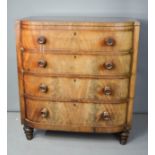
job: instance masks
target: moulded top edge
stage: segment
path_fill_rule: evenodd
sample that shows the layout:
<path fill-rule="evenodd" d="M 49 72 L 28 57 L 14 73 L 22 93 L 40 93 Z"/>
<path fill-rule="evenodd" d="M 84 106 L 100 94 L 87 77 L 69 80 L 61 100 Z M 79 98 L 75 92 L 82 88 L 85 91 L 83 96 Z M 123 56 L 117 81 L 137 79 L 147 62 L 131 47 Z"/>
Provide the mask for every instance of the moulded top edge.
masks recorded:
<path fill-rule="evenodd" d="M 77 25 L 82 26 L 127 26 L 140 25 L 140 24 L 137 20 L 123 17 L 89 17 L 69 17 L 69 16 L 64 17 L 56 16 L 58 17 L 50 16 L 38 16 L 34 17 L 29 17 L 18 20 L 21 21 L 23 25 L 46 25 L 44 26 L 49 25 L 57 25 L 79 26 Z"/>

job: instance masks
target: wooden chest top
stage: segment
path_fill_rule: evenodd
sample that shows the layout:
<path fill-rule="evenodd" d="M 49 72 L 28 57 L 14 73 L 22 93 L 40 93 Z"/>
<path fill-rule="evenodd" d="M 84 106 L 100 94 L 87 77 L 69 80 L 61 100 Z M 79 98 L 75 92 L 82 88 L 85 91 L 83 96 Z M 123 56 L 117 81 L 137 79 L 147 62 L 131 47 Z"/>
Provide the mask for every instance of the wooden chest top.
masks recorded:
<path fill-rule="evenodd" d="M 19 20 L 21 21 L 25 24 L 40 25 L 69 25 L 90 26 L 125 26 L 140 25 L 140 23 L 136 20 L 131 18 L 119 17 L 89 17 L 67 16 L 37 16 L 33 17 L 27 17 Z"/>

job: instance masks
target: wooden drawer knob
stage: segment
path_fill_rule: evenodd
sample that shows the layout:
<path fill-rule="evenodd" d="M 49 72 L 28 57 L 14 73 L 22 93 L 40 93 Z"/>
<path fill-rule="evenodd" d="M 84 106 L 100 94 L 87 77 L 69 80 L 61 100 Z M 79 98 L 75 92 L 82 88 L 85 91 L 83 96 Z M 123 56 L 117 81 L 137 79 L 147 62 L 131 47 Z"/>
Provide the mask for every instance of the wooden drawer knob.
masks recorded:
<path fill-rule="evenodd" d="M 104 64 L 104 68 L 108 70 L 109 70 L 113 69 L 114 65 L 112 62 L 105 62 Z"/>
<path fill-rule="evenodd" d="M 111 118 L 109 113 L 108 112 L 104 112 L 101 114 L 101 118 L 106 121 L 109 121 Z"/>
<path fill-rule="evenodd" d="M 45 93 L 49 90 L 48 89 L 47 85 L 43 84 L 40 84 L 39 87 L 40 92 Z"/>
<path fill-rule="evenodd" d="M 110 96 L 112 93 L 112 91 L 110 87 L 109 86 L 105 86 L 103 91 L 106 96 Z"/>
<path fill-rule="evenodd" d="M 41 117 L 43 118 L 47 118 L 49 113 L 47 109 L 45 108 L 43 108 L 40 113 L 41 113 Z"/>
<path fill-rule="evenodd" d="M 112 38 L 109 38 L 105 39 L 105 44 L 108 46 L 113 46 L 115 44 L 115 40 Z"/>
<path fill-rule="evenodd" d="M 37 40 L 38 44 L 45 44 L 46 42 L 46 38 L 44 36 L 40 36 Z"/>
<path fill-rule="evenodd" d="M 41 68 L 45 68 L 47 65 L 47 61 L 42 59 L 41 58 L 38 62 L 38 66 Z"/>

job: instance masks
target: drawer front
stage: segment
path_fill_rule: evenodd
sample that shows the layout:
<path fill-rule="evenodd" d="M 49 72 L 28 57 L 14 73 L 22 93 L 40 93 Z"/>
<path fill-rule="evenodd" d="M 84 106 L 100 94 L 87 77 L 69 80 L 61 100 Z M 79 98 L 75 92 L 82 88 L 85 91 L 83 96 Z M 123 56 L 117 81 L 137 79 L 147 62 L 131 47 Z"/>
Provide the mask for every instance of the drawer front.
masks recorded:
<path fill-rule="evenodd" d="M 80 127 L 81 126 L 104 127 L 122 126 L 125 122 L 126 114 L 126 109 L 127 105 L 126 103 L 116 104 L 98 104 L 88 103 L 90 104 L 85 103 L 81 104 L 76 102 L 75 103 L 71 103 L 67 102 L 68 103 L 58 102 L 51 102 L 39 101 L 27 99 L 26 102 L 26 115 L 27 119 L 33 122 L 46 124 L 62 126 L 68 125 L 69 126 L 76 125 Z"/>
<path fill-rule="evenodd" d="M 24 77 L 25 83 L 25 91 L 27 95 L 29 95 L 39 97 L 48 97 L 49 99 L 53 99 L 61 101 L 70 100 L 90 100 L 97 101 L 99 100 L 124 99 L 128 97 L 128 86 L 129 80 L 127 79 L 109 79 L 111 80 L 105 79 L 95 79 L 77 78 L 73 78 L 53 77 L 55 78 L 47 77 L 25 75 Z"/>
<path fill-rule="evenodd" d="M 107 56 L 108 55 L 103 56 L 99 55 L 61 55 L 45 54 L 43 55 L 39 53 L 37 55 L 36 51 L 35 53 L 24 52 L 23 56 L 24 58 L 24 69 L 31 72 L 38 73 L 44 73 L 65 74 L 72 74 L 101 75 L 128 75 L 130 71 L 131 55 L 127 55 L 115 56 L 111 55 Z"/>
<path fill-rule="evenodd" d="M 99 104 L 95 106 L 96 110 L 95 119 L 95 125 L 100 127 L 101 126 L 108 126 L 108 127 L 116 125 L 123 125 L 125 123 L 126 119 L 126 113 L 127 107 L 127 103 L 122 103 L 124 104 Z"/>
<path fill-rule="evenodd" d="M 40 49 L 40 45 L 44 45 L 44 49 L 47 50 L 49 49 L 54 50 L 68 50 L 68 52 L 73 50 L 77 50 L 77 51 L 81 50 L 88 51 L 124 51 L 129 50 L 132 48 L 132 44 L 133 32 L 131 31 L 111 31 L 91 30 L 56 30 L 58 29 L 52 30 L 36 30 L 34 29 L 30 30 L 22 29 L 21 33 L 22 39 L 22 45 L 24 48 L 31 49 Z"/>

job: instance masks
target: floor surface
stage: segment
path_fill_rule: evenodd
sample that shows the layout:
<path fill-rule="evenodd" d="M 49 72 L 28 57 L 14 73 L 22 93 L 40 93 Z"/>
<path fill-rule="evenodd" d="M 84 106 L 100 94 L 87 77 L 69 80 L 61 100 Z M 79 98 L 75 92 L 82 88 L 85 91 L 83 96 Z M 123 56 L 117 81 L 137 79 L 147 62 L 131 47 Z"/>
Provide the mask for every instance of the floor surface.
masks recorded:
<path fill-rule="evenodd" d="M 8 155 L 147 155 L 148 145 L 148 127 L 147 129 L 148 118 L 146 114 L 135 114 L 134 117 L 133 125 L 127 145 L 120 145 L 119 142 L 114 135 L 110 134 L 87 134 L 75 133 L 55 132 L 47 131 L 35 130 L 33 140 L 30 141 L 26 140 L 23 130 L 23 126 L 20 123 L 20 118 L 19 113 L 15 112 L 8 112 Z"/>

